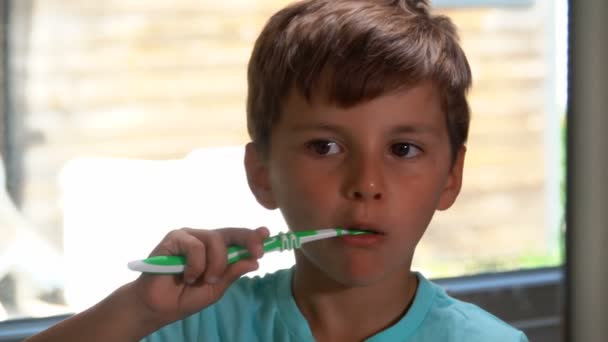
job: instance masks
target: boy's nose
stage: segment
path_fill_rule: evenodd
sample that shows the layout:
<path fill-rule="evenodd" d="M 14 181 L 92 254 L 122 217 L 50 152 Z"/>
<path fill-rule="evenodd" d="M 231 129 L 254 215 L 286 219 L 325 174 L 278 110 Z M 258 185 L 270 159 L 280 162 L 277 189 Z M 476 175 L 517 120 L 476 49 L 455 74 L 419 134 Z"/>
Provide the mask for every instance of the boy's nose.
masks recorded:
<path fill-rule="evenodd" d="M 351 164 L 345 184 L 345 192 L 347 197 L 352 200 L 357 200 L 361 201 L 366 200 L 381 200 L 385 196 L 384 179 L 380 162 L 368 161 L 356 163 Z"/>
<path fill-rule="evenodd" d="M 376 190 L 376 186 L 375 183 L 369 183 L 368 185 L 362 186 L 357 189 L 353 189 L 352 193 L 350 197 L 357 200 L 364 200 L 368 199 L 379 200 L 383 198 L 382 192 Z"/>

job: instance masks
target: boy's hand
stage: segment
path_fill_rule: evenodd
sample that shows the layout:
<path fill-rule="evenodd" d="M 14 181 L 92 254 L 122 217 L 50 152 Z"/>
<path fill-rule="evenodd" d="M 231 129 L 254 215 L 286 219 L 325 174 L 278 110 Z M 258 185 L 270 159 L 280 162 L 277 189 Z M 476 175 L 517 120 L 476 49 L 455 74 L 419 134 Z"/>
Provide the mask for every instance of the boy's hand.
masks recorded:
<path fill-rule="evenodd" d="M 258 268 L 257 259 L 263 256 L 262 241 L 269 236 L 269 232 L 266 228 L 262 227 L 255 230 L 240 228 L 227 228 L 215 230 L 201 230 L 185 228 L 170 232 L 153 251 L 149 256 L 166 255 L 186 255 L 187 264 L 183 274 L 173 275 L 143 274 L 132 284 L 139 302 L 147 317 L 161 326 L 185 317 L 202 309 L 219 300 L 227 288 L 239 277 Z M 230 265 L 227 264 L 227 247 L 231 245 L 245 246 L 251 254 L 252 259 L 242 260 Z"/>

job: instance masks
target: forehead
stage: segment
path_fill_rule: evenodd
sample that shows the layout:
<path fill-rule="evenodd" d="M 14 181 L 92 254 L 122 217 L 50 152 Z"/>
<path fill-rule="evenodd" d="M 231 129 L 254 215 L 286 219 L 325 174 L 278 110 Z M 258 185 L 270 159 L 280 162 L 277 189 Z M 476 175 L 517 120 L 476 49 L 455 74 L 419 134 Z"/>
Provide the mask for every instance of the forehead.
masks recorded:
<path fill-rule="evenodd" d="M 335 117 L 344 117 L 351 120 L 360 119 L 364 116 L 373 116 L 367 119 L 389 119 L 414 123 L 434 124 L 444 127 L 446 119 L 442 109 L 442 103 L 439 88 L 434 81 L 423 81 L 412 86 L 404 87 L 393 90 L 368 100 L 362 100 L 356 103 L 345 106 L 326 100 L 329 98 L 321 87 L 308 99 L 294 88 L 288 94 L 283 104 L 281 112 L 280 126 L 290 125 L 318 120 L 330 120 Z"/>

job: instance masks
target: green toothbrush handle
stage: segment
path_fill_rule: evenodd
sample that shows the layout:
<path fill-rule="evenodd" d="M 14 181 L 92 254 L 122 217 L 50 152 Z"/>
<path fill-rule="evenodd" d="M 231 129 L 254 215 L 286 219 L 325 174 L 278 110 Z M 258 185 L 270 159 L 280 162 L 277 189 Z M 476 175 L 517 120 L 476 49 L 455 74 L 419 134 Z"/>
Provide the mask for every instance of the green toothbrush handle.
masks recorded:
<path fill-rule="evenodd" d="M 186 262 L 185 256 L 177 255 L 169 256 L 156 256 L 150 257 L 144 260 L 136 261 L 129 263 L 131 269 L 147 272 L 160 273 L 178 273 L 182 272 Z M 277 236 L 271 237 L 264 240 L 263 247 L 264 251 L 268 252 L 276 250 L 292 249 L 295 243 L 299 248 L 299 238 L 292 242 L 293 238 L 288 239 L 289 234 L 280 234 Z M 228 264 L 231 264 L 250 257 L 250 253 L 246 248 L 239 246 L 232 246 L 227 249 Z"/>
<path fill-rule="evenodd" d="M 242 247 L 238 246 L 232 246 L 227 249 L 228 259 L 228 263 L 231 264 L 243 259 L 250 257 L 250 254 L 248 250 Z"/>
<path fill-rule="evenodd" d="M 351 235 L 370 234 L 366 231 L 356 230 L 344 230 L 340 228 L 334 229 L 316 230 L 282 233 L 265 239 L 263 243 L 263 249 L 265 253 L 275 251 L 279 251 L 290 250 L 298 248 L 304 243 L 347 234 Z M 155 256 L 142 260 L 136 260 L 128 263 L 128 267 L 135 271 L 150 273 L 170 274 L 183 273 L 186 263 L 186 258 L 183 256 Z M 245 247 L 237 246 L 231 246 L 227 248 L 227 262 L 231 264 L 251 257 L 250 253 Z"/>

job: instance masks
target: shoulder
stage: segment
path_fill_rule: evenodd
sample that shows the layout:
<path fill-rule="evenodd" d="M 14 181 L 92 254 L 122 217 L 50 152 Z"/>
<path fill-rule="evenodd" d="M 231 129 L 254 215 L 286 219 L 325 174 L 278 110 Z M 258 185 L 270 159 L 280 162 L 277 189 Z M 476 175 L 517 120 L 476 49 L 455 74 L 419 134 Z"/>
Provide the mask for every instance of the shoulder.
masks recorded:
<path fill-rule="evenodd" d="M 227 289 L 224 297 L 228 298 L 233 297 L 242 300 L 252 300 L 261 299 L 269 297 L 273 298 L 278 288 L 290 282 L 292 271 L 291 269 L 284 269 L 263 276 L 247 277 L 242 277 L 235 281 L 231 287 Z"/>
<path fill-rule="evenodd" d="M 438 285 L 430 282 L 427 280 L 422 280 L 429 282 L 435 293 L 434 299 L 427 316 L 425 319 L 425 324 L 434 329 L 440 329 L 448 335 L 445 340 L 464 341 L 464 340 L 472 342 L 481 341 L 488 341 L 523 342 L 527 340 L 523 333 L 495 316 L 476 305 L 458 300 L 448 295 L 445 290 Z"/>
<path fill-rule="evenodd" d="M 261 276 L 250 277 L 244 276 L 235 281 L 226 291 L 220 300 L 210 307 L 202 311 L 228 317 L 233 317 L 237 316 L 246 317 L 258 316 L 261 314 L 266 317 L 275 313 L 277 309 L 277 300 L 280 296 L 280 291 L 285 288 L 290 289 L 292 269 L 285 269 Z"/>
<path fill-rule="evenodd" d="M 226 340 L 230 341 L 259 340 L 267 340 L 256 335 L 273 332 L 273 323 L 278 313 L 276 298 L 277 291 L 291 280 L 291 270 L 282 270 L 260 277 L 242 277 L 235 281 L 226 291 L 220 300 L 214 304 L 181 320 L 172 323 L 164 327 L 147 337 L 143 342 L 190 341 L 206 340 L 215 341 Z M 257 324 L 251 324 L 254 320 Z"/>

